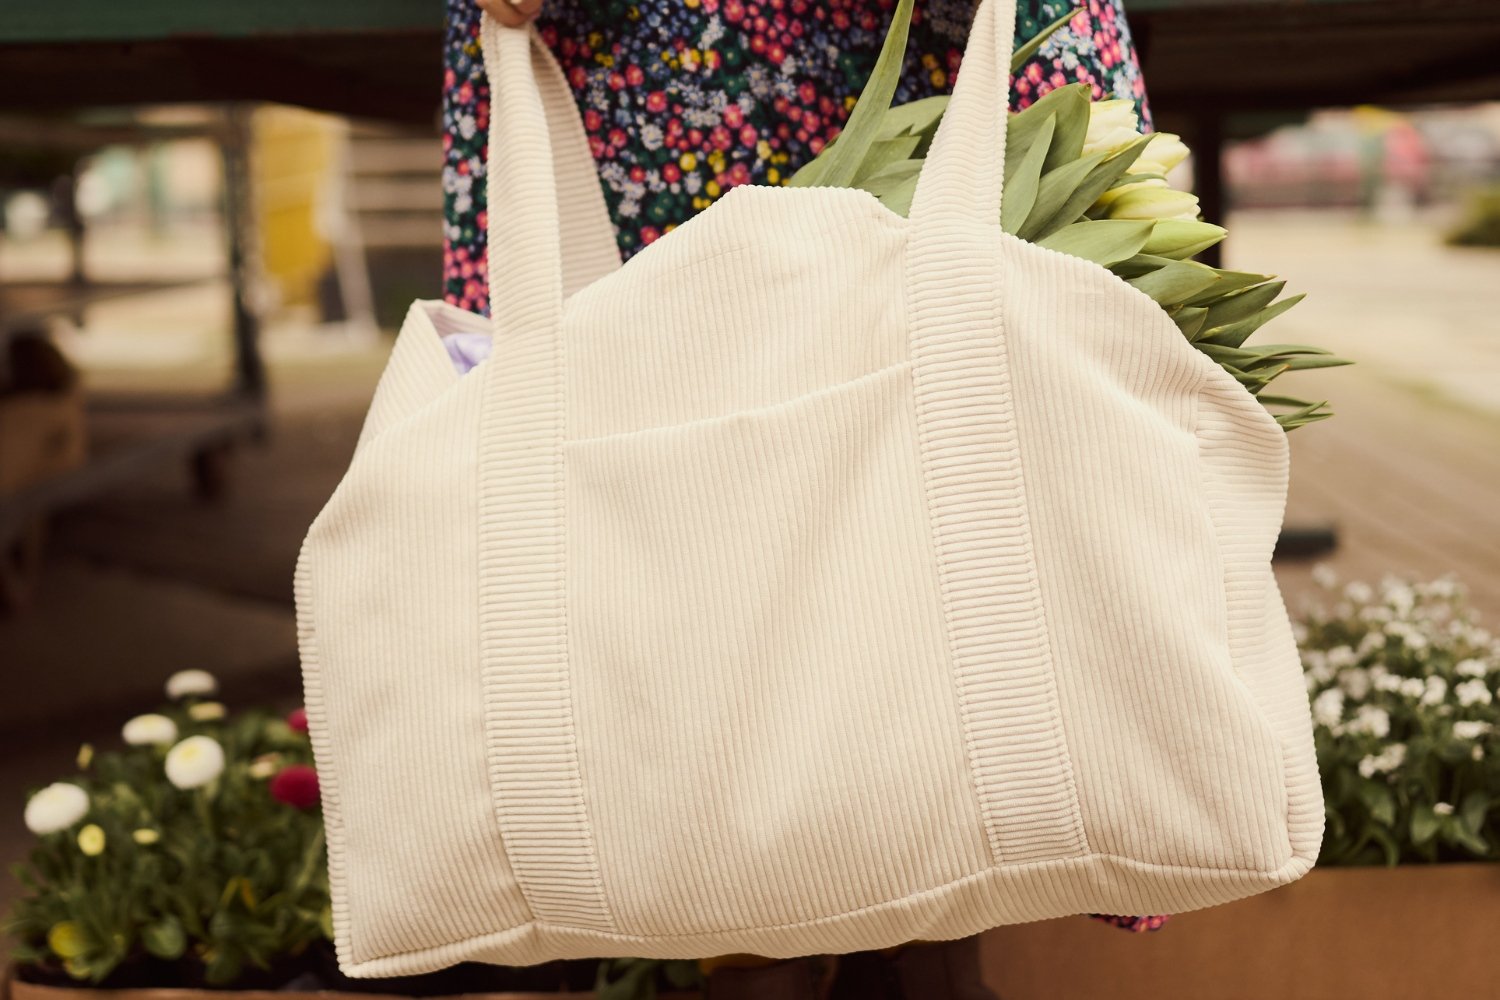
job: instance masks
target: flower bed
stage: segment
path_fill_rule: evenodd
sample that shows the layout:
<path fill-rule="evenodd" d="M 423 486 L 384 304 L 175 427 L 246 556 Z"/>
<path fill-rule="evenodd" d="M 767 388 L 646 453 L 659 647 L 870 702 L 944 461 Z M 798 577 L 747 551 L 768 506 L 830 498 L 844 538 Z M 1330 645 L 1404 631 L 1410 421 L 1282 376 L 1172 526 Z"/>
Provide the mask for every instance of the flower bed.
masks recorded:
<path fill-rule="evenodd" d="M 277 994 L 441 996 L 598 996 L 606 1000 L 632 1000 L 699 983 L 696 963 L 631 960 L 557 962 L 521 969 L 469 964 L 426 976 L 357 981 L 341 976 L 334 959 L 324 835 L 305 712 L 299 709 L 285 716 L 258 708 L 231 715 L 216 698 L 215 678 L 196 669 L 175 674 L 166 685 L 171 704 L 127 721 L 121 731 L 123 750 L 97 753 L 87 745 L 79 751 L 77 776 L 37 790 L 25 803 L 25 822 L 38 839 L 26 863 L 18 869 L 24 891 L 7 924 L 19 968 L 9 983 L 12 1000 L 96 1000 L 102 991 L 116 1000 L 184 1000 L 214 989 L 275 990 Z"/>
<path fill-rule="evenodd" d="M 1301 881 L 1262 896 L 1179 917 L 1160 933 L 1142 939 L 1097 933 L 1094 927 L 1068 919 L 999 929 L 986 936 L 987 979 L 1009 1000 L 1105 996 L 1118 1000 L 1200 997 L 1216 1000 L 1309 1000 L 1489 996 L 1495 993 L 1492 934 L 1500 921 L 1500 740 L 1500 643 L 1467 608 L 1461 588 L 1448 579 L 1414 584 L 1389 578 L 1377 588 L 1357 582 L 1341 587 L 1325 569 L 1316 574 L 1333 606 L 1311 612 L 1297 627 L 1313 710 L 1328 822 L 1319 867 Z"/>

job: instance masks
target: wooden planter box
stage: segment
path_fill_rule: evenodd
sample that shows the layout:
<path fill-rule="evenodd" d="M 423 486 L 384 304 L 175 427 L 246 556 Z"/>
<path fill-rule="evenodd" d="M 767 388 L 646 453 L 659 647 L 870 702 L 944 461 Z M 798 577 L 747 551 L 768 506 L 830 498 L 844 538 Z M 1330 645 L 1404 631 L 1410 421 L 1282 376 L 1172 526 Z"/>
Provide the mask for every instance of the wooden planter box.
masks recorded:
<path fill-rule="evenodd" d="M 0 1000 L 409 1000 L 400 994 L 374 993 L 349 993 L 337 990 L 300 991 L 292 990 L 177 990 L 141 988 L 137 990 L 92 990 L 88 987 L 45 987 L 15 978 L 15 970 L 7 966 L 4 982 L 0 982 Z M 519 990 L 517 993 L 464 993 L 446 997 L 431 997 L 427 1000 L 591 1000 L 595 993 L 528 993 Z M 657 1000 L 703 1000 L 698 993 L 657 993 Z"/>
<path fill-rule="evenodd" d="M 1300 881 L 1270 893 L 1204 911 L 1182 914 L 1157 933 L 1131 934 L 1095 921 L 1073 918 L 996 929 L 984 935 L 985 978 L 1005 1000 L 1413 1000 L 1500 996 L 1500 965 L 1496 961 L 1496 934 L 1500 929 L 1500 863 L 1317 869 Z"/>
<path fill-rule="evenodd" d="M 388 995 L 329 991 L 317 992 L 271 991 L 250 990 L 242 991 L 180 989 L 142 989 L 98 990 L 81 987 L 44 986 L 22 982 L 12 978 L 7 982 L 8 995 L 4 1000 L 402 1000 Z M 505 992 L 470 994 L 440 1000 L 589 1000 L 597 995 L 592 992 Z M 698 993 L 659 993 L 658 1000 L 701 1000 Z"/>

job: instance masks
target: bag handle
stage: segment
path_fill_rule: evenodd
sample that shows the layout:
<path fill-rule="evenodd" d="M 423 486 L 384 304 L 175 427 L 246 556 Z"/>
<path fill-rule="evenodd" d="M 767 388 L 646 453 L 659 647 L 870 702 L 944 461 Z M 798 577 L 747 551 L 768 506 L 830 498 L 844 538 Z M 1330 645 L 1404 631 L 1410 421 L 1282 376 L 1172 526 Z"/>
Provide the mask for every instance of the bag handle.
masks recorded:
<path fill-rule="evenodd" d="M 487 174 L 487 213 L 488 271 L 492 337 L 499 341 L 555 328 L 565 296 L 620 267 L 621 260 L 593 158 L 573 96 L 562 71 L 534 29 L 504 27 L 486 13 L 482 15 L 481 40 L 491 92 Z"/>
<path fill-rule="evenodd" d="M 1009 67 L 1014 41 L 1016 0 L 981 0 L 975 15 L 953 93 L 918 179 L 909 216 L 916 223 L 942 218 L 966 218 L 999 226 L 1010 89 Z"/>

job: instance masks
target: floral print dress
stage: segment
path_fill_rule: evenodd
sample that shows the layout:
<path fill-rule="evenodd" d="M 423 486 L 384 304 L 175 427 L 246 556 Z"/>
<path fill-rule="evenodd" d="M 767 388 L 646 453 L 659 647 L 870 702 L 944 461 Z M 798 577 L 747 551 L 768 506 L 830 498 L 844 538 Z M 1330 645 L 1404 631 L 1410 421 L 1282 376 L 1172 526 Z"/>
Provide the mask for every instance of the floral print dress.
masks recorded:
<path fill-rule="evenodd" d="M 896 0 L 547 0 L 537 25 L 575 93 L 622 253 L 627 258 L 740 184 L 782 184 L 840 132 L 877 58 Z M 444 296 L 466 310 L 487 314 L 485 169 L 490 96 L 479 43 L 480 10 L 474 0 L 448 0 L 444 90 Z M 1013 78 L 1012 103 L 1018 111 L 1056 87 L 1077 82 L 1089 83 L 1096 99 L 1133 99 L 1144 127 L 1150 127 L 1145 89 L 1120 0 L 1082 0 L 1082 8 Z M 916 0 L 905 68 L 895 104 L 951 91 L 972 17 L 975 0 Z M 1080 0 L 1017 0 L 1016 45 L 1024 44 Z M 1167 917 L 1098 916 L 1133 932 L 1158 929 Z"/>
<path fill-rule="evenodd" d="M 538 25 L 577 98 L 622 252 L 627 257 L 677 226 L 737 184 L 781 184 L 838 134 L 877 58 L 896 0 L 546 0 Z M 448 0 L 444 90 L 445 298 L 464 309 L 487 313 L 484 178 L 489 99 L 479 42 L 479 9 L 474 0 Z M 1021 45 L 1076 5 L 1083 9 L 1053 36 L 1013 80 L 1013 104 L 1019 110 L 1057 86 L 1078 82 L 1090 84 L 1096 97 L 1136 100 L 1143 124 L 1149 121 L 1142 78 L 1120 0 L 1018 0 L 1016 42 Z M 917 0 L 898 103 L 952 91 L 975 0 Z"/>

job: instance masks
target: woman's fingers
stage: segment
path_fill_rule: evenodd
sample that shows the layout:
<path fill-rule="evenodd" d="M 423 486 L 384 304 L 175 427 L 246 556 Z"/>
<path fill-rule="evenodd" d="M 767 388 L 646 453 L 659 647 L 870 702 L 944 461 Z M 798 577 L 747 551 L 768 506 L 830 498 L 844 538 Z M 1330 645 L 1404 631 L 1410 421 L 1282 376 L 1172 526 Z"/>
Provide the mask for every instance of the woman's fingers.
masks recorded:
<path fill-rule="evenodd" d="M 540 11 L 543 0 L 477 0 L 478 5 L 501 23 L 510 27 L 518 27 L 523 26 L 535 18 Z"/>

